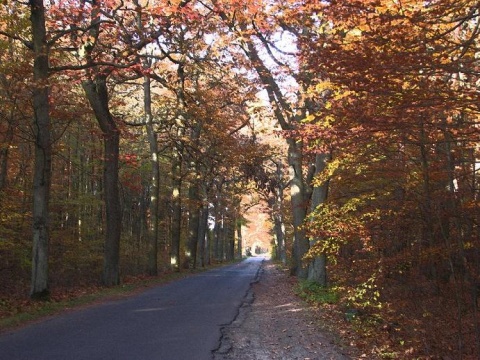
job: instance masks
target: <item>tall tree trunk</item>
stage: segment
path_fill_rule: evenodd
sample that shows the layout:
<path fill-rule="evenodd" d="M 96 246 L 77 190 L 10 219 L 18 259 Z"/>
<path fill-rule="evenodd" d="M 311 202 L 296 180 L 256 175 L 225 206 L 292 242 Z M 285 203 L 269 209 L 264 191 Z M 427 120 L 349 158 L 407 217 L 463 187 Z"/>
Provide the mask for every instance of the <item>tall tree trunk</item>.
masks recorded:
<path fill-rule="evenodd" d="M 177 129 L 177 138 L 180 139 L 177 147 L 173 149 L 172 172 L 173 189 L 172 190 L 172 201 L 173 215 L 172 220 L 171 265 L 174 269 L 180 271 L 181 267 L 181 259 L 180 255 L 181 241 L 181 231 L 182 209 L 181 193 L 182 183 L 182 175 L 184 146 L 181 139 L 184 137 L 185 133 L 187 110 L 187 106 L 185 98 L 185 63 L 179 62 L 177 68 L 177 77 L 176 92 L 180 114 L 176 120 L 178 126 Z"/>
<path fill-rule="evenodd" d="M 217 192 L 213 201 L 214 208 L 213 212 L 215 221 L 213 232 L 213 257 L 218 261 L 223 260 L 223 247 L 222 234 L 223 222 L 222 199 L 222 194 L 223 180 L 222 178 L 217 187 Z"/>
<path fill-rule="evenodd" d="M 199 188 L 198 184 L 194 180 L 194 183 L 190 184 L 189 191 L 189 204 L 190 208 L 189 217 L 188 234 L 188 238 L 186 260 L 186 266 L 190 268 L 196 268 L 197 255 L 198 241 L 199 237 L 200 215 L 200 207 Z"/>
<path fill-rule="evenodd" d="M 48 70 L 49 64 L 45 22 L 45 11 L 43 0 L 30 0 L 33 47 L 34 51 L 34 82 L 33 95 L 35 148 L 35 162 L 33 187 L 33 243 L 32 266 L 32 277 L 30 294 L 31 298 L 47 298 L 49 294 L 48 269 L 49 225 L 49 197 L 51 181 L 51 144 L 49 106 Z"/>
<path fill-rule="evenodd" d="M 273 212 L 274 228 L 276 240 L 276 245 L 277 257 L 285 266 L 287 263 L 286 243 L 285 234 L 285 227 L 283 215 L 284 188 L 283 179 L 283 171 L 281 162 L 275 162 L 277 170 L 278 187 L 276 191 L 275 196 L 273 207 Z"/>
<path fill-rule="evenodd" d="M 225 216 L 224 228 L 225 248 L 225 257 L 227 261 L 233 260 L 235 256 L 235 225 L 236 219 L 234 215 L 231 213 Z"/>
<path fill-rule="evenodd" d="M 275 212 L 273 215 L 274 225 L 274 229 L 276 245 L 276 254 L 275 252 L 276 259 L 280 260 L 284 266 L 287 262 L 286 254 L 285 239 L 285 226 L 283 221 L 283 217 L 281 213 Z"/>
<path fill-rule="evenodd" d="M 8 175 L 8 167 L 9 147 L 13 139 L 13 126 L 9 123 L 5 137 L 2 141 L 2 145 L 0 148 L 0 191 L 3 190 L 7 183 Z"/>
<path fill-rule="evenodd" d="M 309 242 L 304 229 L 303 224 L 306 217 L 306 210 L 305 187 L 302 169 L 302 155 L 301 142 L 300 144 L 294 139 L 289 139 L 289 148 L 288 152 L 290 169 L 290 177 L 291 201 L 293 220 L 294 237 L 293 248 L 293 257 L 292 261 L 291 272 L 301 279 L 306 279 L 308 275 L 308 267 L 303 265 L 303 257 L 309 249 Z"/>
<path fill-rule="evenodd" d="M 242 226 L 242 222 L 241 218 L 236 221 L 237 245 L 236 250 L 236 258 L 240 259 L 242 258 L 243 248 Z"/>
<path fill-rule="evenodd" d="M 158 255 L 159 221 L 159 200 L 160 168 L 158 160 L 158 150 L 157 135 L 154 130 L 153 123 L 151 92 L 151 81 L 149 77 L 144 76 L 143 90 L 144 92 L 144 100 L 145 124 L 149 144 L 151 161 L 150 204 L 149 203 L 150 218 L 148 222 L 148 261 L 147 270 L 149 275 L 158 275 Z M 143 30 L 142 15 L 142 7 L 138 0 L 133 1 L 138 10 L 137 17 L 137 24 L 138 28 Z M 151 68 L 151 60 L 145 59 L 143 64 L 146 69 Z"/>
<path fill-rule="evenodd" d="M 226 220 L 225 215 L 221 208 L 219 203 L 217 206 L 215 217 L 214 238 L 214 252 L 215 260 L 222 262 L 225 260 L 225 234 Z"/>
<path fill-rule="evenodd" d="M 172 268 L 180 272 L 180 252 L 181 230 L 182 209 L 181 198 L 182 179 L 181 174 L 182 162 L 181 155 L 179 150 L 174 150 L 174 158 L 172 162 L 172 180 L 173 184 L 172 195 L 172 207 L 173 211 L 172 218 L 171 244 L 170 263 Z"/>
<path fill-rule="evenodd" d="M 222 216 L 218 208 L 218 203 L 216 203 L 214 207 L 215 219 L 215 223 L 213 231 L 213 254 L 214 258 L 218 261 L 221 260 L 222 255 L 221 242 L 222 221 L 223 221 L 221 216 Z"/>
<path fill-rule="evenodd" d="M 288 160 L 290 171 L 291 209 L 292 207 L 294 237 L 293 242 L 293 254 L 291 268 L 291 273 L 302 279 L 306 279 L 308 275 L 308 268 L 304 266 L 302 261 L 303 257 L 309 249 L 309 242 L 302 226 L 307 214 L 307 198 L 306 185 L 308 183 L 303 176 L 303 155 L 302 142 L 294 138 L 287 139 L 288 147 Z M 300 114 L 294 110 L 283 93 L 275 78 L 260 56 L 252 38 L 246 39 L 246 47 L 244 51 L 254 67 L 267 93 L 269 100 L 273 107 L 274 114 L 280 125 L 283 130 L 290 130 L 294 129 L 301 119 L 305 117 L 305 109 L 301 109 Z M 240 29 L 245 32 L 246 29 L 245 24 L 240 24 Z"/>
<path fill-rule="evenodd" d="M 200 186 L 198 181 L 199 175 L 199 171 L 198 160 L 192 156 L 189 163 L 190 171 L 194 175 L 189 187 L 189 216 L 188 237 L 186 257 L 186 260 L 188 267 L 196 268 L 199 234 L 201 204 L 200 193 Z M 202 124 L 198 121 L 190 132 L 191 140 L 195 147 L 199 147 L 200 137 L 202 129 Z M 184 98 L 182 102 L 186 105 Z"/>
<path fill-rule="evenodd" d="M 210 265 L 211 263 L 212 253 L 213 249 L 212 245 L 213 241 L 213 231 L 211 231 L 208 227 L 205 239 L 206 242 L 205 247 L 205 265 Z"/>
<path fill-rule="evenodd" d="M 308 280 L 315 282 L 322 286 L 326 287 L 328 285 L 327 268 L 327 258 L 325 254 L 321 254 L 320 256 L 314 258 L 312 262 L 309 264 L 308 273 Z M 311 200 L 311 211 L 315 210 L 319 205 L 324 203 L 327 199 L 329 182 L 327 181 L 324 185 L 314 187 Z M 327 162 L 330 158 L 330 154 L 322 153 L 320 154 L 316 154 L 315 159 L 315 176 L 319 175 L 326 167 Z M 318 241 L 322 241 L 319 239 L 310 239 L 310 246 L 312 246 Z"/>
<path fill-rule="evenodd" d="M 104 255 L 103 283 L 107 286 L 117 285 L 120 281 L 119 268 L 120 242 L 122 216 L 119 195 L 118 177 L 119 161 L 119 132 L 114 119 L 109 110 L 109 102 L 106 76 L 102 75 L 97 75 L 94 80 L 87 80 L 82 83 L 86 95 L 93 110 L 104 137 L 104 181 L 103 185 L 106 211 L 106 223 Z"/>
<path fill-rule="evenodd" d="M 200 217 L 198 235 L 198 247 L 199 251 L 198 258 L 198 265 L 203 268 L 207 263 L 207 253 L 208 251 L 207 246 L 207 242 L 206 237 L 208 229 L 208 219 L 209 213 L 208 204 L 204 203 L 200 210 Z"/>
<path fill-rule="evenodd" d="M 1 138 L 0 155 L 0 191 L 3 190 L 7 183 L 8 177 L 8 168 L 9 152 L 9 148 L 13 140 L 14 134 L 14 126 L 13 126 L 15 114 L 12 110 L 8 119 L 7 118 L 8 126 L 5 135 Z M 2 87 L 9 93 L 10 85 L 6 74 L 0 74 L 0 82 Z M 9 45 L 8 48 L 8 52 L 10 59 L 15 59 L 14 44 L 14 39 L 10 38 L 8 40 Z M 32 24 L 32 30 L 33 28 L 33 22 Z"/>
<path fill-rule="evenodd" d="M 429 147 L 428 144 L 429 140 L 425 129 L 426 125 L 423 117 L 420 122 L 420 141 L 419 146 L 420 153 L 421 171 L 423 183 L 422 182 L 423 192 L 420 207 L 420 212 L 423 220 L 421 238 L 422 245 L 424 249 L 420 249 L 423 251 L 426 249 L 431 248 L 435 245 L 434 234 L 434 217 L 433 213 L 432 200 L 430 172 L 431 172 L 430 165 Z M 435 259 L 427 258 L 427 264 L 423 266 L 425 274 L 429 277 L 437 280 L 437 268 L 435 264 Z"/>
<path fill-rule="evenodd" d="M 151 164 L 150 203 L 150 219 L 148 227 L 148 240 L 149 244 L 148 257 L 148 273 L 151 275 L 158 275 L 158 258 L 157 260 L 158 248 L 159 222 L 159 188 L 160 168 L 158 158 L 158 150 L 157 135 L 154 130 L 153 125 L 153 120 L 151 104 L 151 89 L 150 78 L 144 76 L 144 82 L 143 86 L 144 94 L 144 105 L 146 128 L 150 150 Z"/>

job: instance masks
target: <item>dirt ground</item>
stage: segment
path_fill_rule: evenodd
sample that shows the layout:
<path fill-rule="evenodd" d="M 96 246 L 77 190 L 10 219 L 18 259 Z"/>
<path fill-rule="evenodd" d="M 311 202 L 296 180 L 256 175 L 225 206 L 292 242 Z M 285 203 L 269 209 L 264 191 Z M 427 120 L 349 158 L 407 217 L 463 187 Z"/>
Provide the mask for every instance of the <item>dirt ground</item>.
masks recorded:
<path fill-rule="evenodd" d="M 269 261 L 265 261 L 258 278 L 234 322 L 223 329 L 223 336 L 220 348 L 214 354 L 214 360 L 228 360 L 232 359 L 251 360 L 271 360 L 275 359 L 290 360 L 329 360 L 333 359 L 339 360 L 356 358 L 354 349 L 341 345 L 341 340 L 335 334 L 324 329 L 318 311 L 310 307 L 294 294 L 292 287 L 295 280 Z"/>

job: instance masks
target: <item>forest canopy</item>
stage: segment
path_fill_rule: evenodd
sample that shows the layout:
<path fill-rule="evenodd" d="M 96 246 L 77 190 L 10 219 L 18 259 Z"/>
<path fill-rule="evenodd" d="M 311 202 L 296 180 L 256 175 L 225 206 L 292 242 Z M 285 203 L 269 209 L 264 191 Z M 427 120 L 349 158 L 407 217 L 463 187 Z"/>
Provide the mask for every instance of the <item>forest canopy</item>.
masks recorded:
<path fill-rule="evenodd" d="M 480 9 L 476 1 L 361 0 L 357 1 L 186 0 L 122 1 L 105 0 L 5 1 L 0 6 L 0 262 L 0 315 L 11 313 L 12 304 L 29 292 L 33 299 L 49 299 L 57 289 L 76 288 L 93 284 L 117 285 L 127 276 L 191 269 L 241 257 L 247 253 L 241 234 L 247 223 L 244 212 L 261 202 L 272 223 L 272 256 L 290 268 L 292 275 L 336 291 L 346 307 L 358 309 L 383 341 L 383 352 L 393 351 L 398 358 L 478 358 L 480 352 L 478 306 L 480 284 L 479 183 L 479 57 Z"/>

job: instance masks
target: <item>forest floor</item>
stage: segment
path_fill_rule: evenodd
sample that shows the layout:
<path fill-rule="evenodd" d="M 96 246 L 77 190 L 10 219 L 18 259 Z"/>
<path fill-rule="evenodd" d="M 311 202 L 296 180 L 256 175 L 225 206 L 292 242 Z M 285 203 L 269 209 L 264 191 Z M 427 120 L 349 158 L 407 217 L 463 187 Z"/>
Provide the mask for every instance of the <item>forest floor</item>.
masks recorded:
<path fill-rule="evenodd" d="M 266 261 L 258 279 L 247 296 L 247 300 L 233 323 L 226 326 L 223 330 L 223 336 L 220 348 L 214 354 L 214 360 L 229 360 L 233 359 L 254 360 L 271 360 L 275 359 L 290 360 L 320 360 L 333 359 L 337 360 L 366 358 L 375 359 L 371 354 L 366 355 L 354 346 L 354 341 L 351 334 L 345 328 L 346 320 L 338 314 L 332 316 L 332 312 L 323 312 L 321 308 L 310 306 L 297 296 L 294 291 L 296 281 L 294 277 L 289 276 L 287 272 L 270 261 Z"/>

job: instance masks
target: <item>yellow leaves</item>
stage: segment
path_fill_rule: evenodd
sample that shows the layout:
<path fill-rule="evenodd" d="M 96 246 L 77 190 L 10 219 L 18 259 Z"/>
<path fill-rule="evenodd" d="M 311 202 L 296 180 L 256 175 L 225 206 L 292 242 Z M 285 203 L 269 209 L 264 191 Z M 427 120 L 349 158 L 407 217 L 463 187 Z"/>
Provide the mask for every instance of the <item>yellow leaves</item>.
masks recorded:
<path fill-rule="evenodd" d="M 339 158 L 335 158 L 328 163 L 324 171 L 323 171 L 316 177 L 315 178 L 312 183 L 313 186 L 321 186 L 329 180 L 330 180 L 335 173 L 340 167 L 341 165 L 341 161 Z"/>
<path fill-rule="evenodd" d="M 359 284 L 356 288 L 349 291 L 349 296 L 346 298 L 353 304 L 360 307 L 372 307 L 381 308 L 382 304 L 380 301 L 380 290 L 377 284 L 377 274 L 374 273 L 364 283 Z"/>
<path fill-rule="evenodd" d="M 316 32 L 319 34 L 325 34 L 329 33 L 332 29 L 332 24 L 328 22 L 323 22 L 316 28 Z"/>
<path fill-rule="evenodd" d="M 362 35 L 362 29 L 360 28 L 364 28 L 365 30 L 365 26 L 359 27 L 361 26 L 359 26 L 347 32 L 345 36 L 345 43 L 357 41 Z"/>
<path fill-rule="evenodd" d="M 315 87 L 315 91 L 318 93 L 322 93 L 323 91 L 330 90 L 334 90 L 335 88 L 334 84 L 331 81 L 325 80 L 318 82 Z"/>
<path fill-rule="evenodd" d="M 313 114 L 309 114 L 307 117 L 306 116 L 304 120 L 303 118 L 303 122 L 311 122 L 315 120 L 315 116 Z"/>

